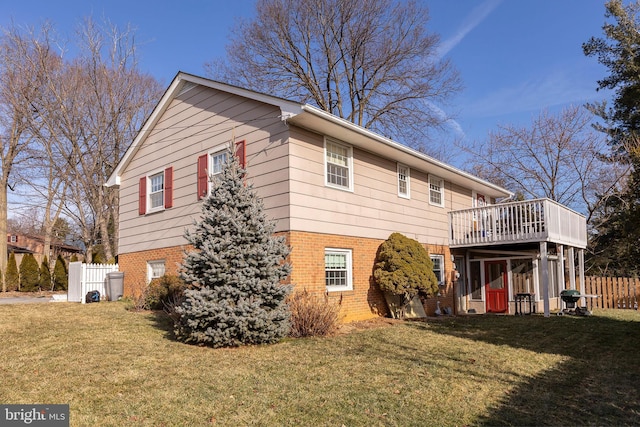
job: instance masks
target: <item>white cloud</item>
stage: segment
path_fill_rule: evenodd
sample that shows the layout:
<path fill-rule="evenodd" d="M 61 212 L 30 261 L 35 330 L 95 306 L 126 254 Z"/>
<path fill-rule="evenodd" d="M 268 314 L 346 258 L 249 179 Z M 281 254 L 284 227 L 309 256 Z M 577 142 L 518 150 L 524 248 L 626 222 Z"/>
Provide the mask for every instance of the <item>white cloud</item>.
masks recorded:
<path fill-rule="evenodd" d="M 466 17 L 454 35 L 441 43 L 436 54 L 437 58 L 441 58 L 448 54 L 453 49 L 475 28 L 482 23 L 491 12 L 500 4 L 502 0 L 486 0 L 471 11 Z M 453 131 L 455 138 L 466 139 L 466 135 L 461 125 L 456 120 L 449 118 L 445 111 L 434 105 L 429 103 L 429 107 L 437 113 L 440 118 L 446 119 L 445 123 L 448 128 Z"/>
<path fill-rule="evenodd" d="M 443 42 L 438 49 L 437 57 L 441 58 L 454 48 L 476 27 L 500 4 L 502 0 L 487 0 L 472 10 L 470 14 L 465 19 L 454 35 Z"/>

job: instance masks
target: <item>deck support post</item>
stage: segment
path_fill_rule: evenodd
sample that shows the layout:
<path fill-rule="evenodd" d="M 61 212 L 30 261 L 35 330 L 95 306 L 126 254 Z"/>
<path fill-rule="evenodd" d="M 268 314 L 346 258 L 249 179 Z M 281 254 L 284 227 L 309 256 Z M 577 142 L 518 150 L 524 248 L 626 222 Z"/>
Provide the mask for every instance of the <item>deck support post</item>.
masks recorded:
<path fill-rule="evenodd" d="M 568 247 L 569 269 L 569 275 L 570 289 L 575 290 L 576 288 L 576 283 L 575 258 L 575 254 L 573 245 Z"/>
<path fill-rule="evenodd" d="M 559 295 L 560 291 L 564 290 L 565 286 L 565 263 L 566 261 L 564 255 L 564 245 L 560 244 L 556 244 L 558 257 L 557 268 L 557 276 L 558 280 L 554 285 L 557 289 L 556 295 Z"/>
<path fill-rule="evenodd" d="M 547 241 L 540 242 L 540 272 L 541 284 L 543 293 L 544 313 L 544 317 L 550 317 L 549 285 L 549 269 L 548 254 L 547 243 Z"/>
<path fill-rule="evenodd" d="M 586 291 L 585 288 L 585 281 L 584 258 L 584 249 L 580 248 L 578 251 L 579 273 L 579 277 L 580 295 L 584 295 Z M 584 297 L 581 300 L 581 306 L 586 306 L 586 301 Z"/>

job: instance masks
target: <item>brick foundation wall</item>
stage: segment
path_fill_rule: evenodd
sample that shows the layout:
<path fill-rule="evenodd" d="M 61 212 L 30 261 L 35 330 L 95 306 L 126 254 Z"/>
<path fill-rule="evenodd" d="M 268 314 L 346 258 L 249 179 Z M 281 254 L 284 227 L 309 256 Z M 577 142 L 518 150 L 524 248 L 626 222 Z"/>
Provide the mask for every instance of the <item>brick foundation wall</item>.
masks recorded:
<path fill-rule="evenodd" d="M 314 292 L 325 293 L 324 248 L 352 249 L 353 277 L 353 291 L 331 292 L 329 298 L 342 300 L 342 312 L 344 322 L 363 320 L 379 316 L 388 316 L 389 312 L 383 295 L 373 281 L 373 268 L 377 251 L 383 240 L 352 237 L 336 235 L 301 232 L 288 232 L 288 241 L 292 249 L 290 259 L 293 266 L 291 281 L 296 287 L 305 288 Z M 431 254 L 444 255 L 446 284 L 441 289 L 441 295 L 437 297 L 432 297 L 425 300 L 424 304 L 427 315 L 433 315 L 440 300 L 441 311 L 444 307 L 454 307 L 454 301 L 452 277 L 452 263 L 449 248 L 445 246 L 425 245 Z"/>
<path fill-rule="evenodd" d="M 343 322 L 348 322 L 389 315 L 384 297 L 373 281 L 373 267 L 377 250 L 383 240 L 304 232 L 279 233 L 285 236 L 292 249 L 289 261 L 293 267 L 289 282 L 299 289 L 306 289 L 311 292 L 324 294 L 326 290 L 324 264 L 324 248 L 352 249 L 353 283 L 353 291 L 329 292 L 330 299 L 341 301 L 342 306 L 341 313 Z M 147 261 L 158 260 L 165 260 L 165 274 L 177 274 L 179 264 L 182 262 L 184 251 L 190 247 L 185 245 L 138 252 L 120 254 L 118 258 L 120 271 L 124 272 L 124 296 L 139 296 L 147 285 Z M 426 245 L 430 253 L 444 255 L 446 284 L 441 289 L 441 295 L 423 300 L 427 315 L 433 315 L 439 300 L 441 309 L 454 306 L 452 271 L 452 265 L 449 248 L 445 246 Z"/>
<path fill-rule="evenodd" d="M 124 272 L 124 296 L 140 296 L 147 286 L 147 261 L 160 260 L 165 260 L 165 274 L 177 274 L 179 265 L 182 261 L 184 252 L 189 246 L 177 246 L 138 252 L 119 254 L 118 261 L 120 271 Z"/>

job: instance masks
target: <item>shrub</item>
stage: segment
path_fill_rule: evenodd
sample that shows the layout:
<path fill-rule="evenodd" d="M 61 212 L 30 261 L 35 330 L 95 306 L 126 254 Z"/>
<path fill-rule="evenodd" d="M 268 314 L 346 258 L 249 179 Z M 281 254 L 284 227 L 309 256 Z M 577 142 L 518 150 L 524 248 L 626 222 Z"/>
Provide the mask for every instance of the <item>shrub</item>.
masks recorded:
<path fill-rule="evenodd" d="M 400 314 L 403 318 L 406 307 L 415 296 L 420 292 L 427 296 L 435 295 L 438 291 L 438 282 L 433 270 L 433 265 L 428 252 L 422 244 L 399 233 L 393 233 L 385 242 L 381 244 L 377 252 L 373 275 L 375 281 L 383 292 L 387 292 L 402 297 Z"/>
<path fill-rule="evenodd" d="M 64 260 L 61 255 L 58 255 L 54 268 L 53 277 L 53 282 L 54 290 L 68 290 L 68 272 L 66 264 Z"/>
<path fill-rule="evenodd" d="M 52 278 L 50 270 L 49 263 L 47 256 L 44 256 L 43 262 L 40 267 L 39 284 L 39 288 L 42 290 L 52 290 Z"/>
<path fill-rule="evenodd" d="M 289 334 L 292 337 L 324 336 L 335 332 L 338 326 L 341 301 L 331 301 L 326 293 L 322 297 L 316 294 L 312 294 L 305 289 L 292 293 L 287 299 L 287 303 L 289 307 L 291 328 Z"/>
<path fill-rule="evenodd" d="M 7 291 L 14 291 L 19 290 L 20 280 L 15 254 L 11 251 L 8 261 L 5 275 L 4 277 Z"/>
<path fill-rule="evenodd" d="M 187 287 L 186 283 L 179 277 L 175 275 L 166 274 L 161 277 L 152 280 L 147 289 L 144 296 L 146 308 L 153 310 L 167 309 L 168 311 L 172 311 L 173 307 L 182 303 L 184 291 Z"/>
<path fill-rule="evenodd" d="M 24 255 L 20 264 L 20 290 L 26 292 L 33 292 L 38 290 L 39 286 L 39 269 L 38 264 L 33 254 L 28 253 Z"/>
<path fill-rule="evenodd" d="M 96 264 L 105 264 L 105 259 L 104 255 L 100 252 L 96 252 L 92 254 L 92 258 L 91 263 Z"/>

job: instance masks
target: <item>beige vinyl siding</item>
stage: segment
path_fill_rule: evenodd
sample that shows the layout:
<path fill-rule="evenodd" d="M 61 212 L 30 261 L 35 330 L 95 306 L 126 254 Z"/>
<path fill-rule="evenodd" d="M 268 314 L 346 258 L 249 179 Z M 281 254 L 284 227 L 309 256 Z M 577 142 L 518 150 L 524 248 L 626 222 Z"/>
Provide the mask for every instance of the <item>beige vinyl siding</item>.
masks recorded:
<path fill-rule="evenodd" d="M 248 178 L 263 198 L 268 217 L 278 219 L 278 229 L 288 229 L 288 215 L 287 128 L 280 118 L 280 112 L 278 108 L 204 87 L 198 86 L 175 98 L 141 146 L 122 176 L 120 190 L 120 253 L 126 253 L 186 244 L 183 233 L 201 214 L 201 203 L 197 199 L 197 158 L 217 146 L 233 141 L 245 140 Z M 138 191 L 139 179 L 152 171 L 162 169 L 173 166 L 173 208 L 145 215 L 138 215 Z"/>
<path fill-rule="evenodd" d="M 448 212 L 454 200 L 465 196 L 453 194 L 451 184 L 445 181 L 445 208 L 436 207 L 428 204 L 428 171 L 411 170 L 411 199 L 397 196 L 397 162 L 391 159 L 385 159 L 364 150 L 353 148 L 354 188 L 353 192 L 332 188 L 325 185 L 324 164 L 324 141 L 322 136 L 302 129 L 292 127 L 290 144 L 291 184 L 291 230 L 325 233 L 329 230 L 334 234 L 385 239 L 393 232 L 398 231 L 426 243 L 447 245 L 448 241 Z"/>

